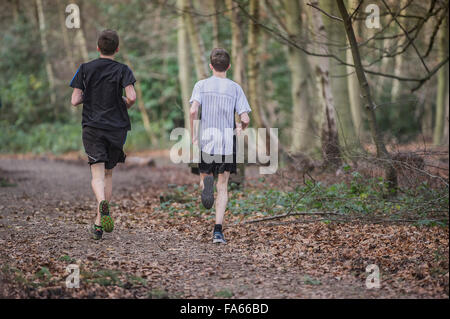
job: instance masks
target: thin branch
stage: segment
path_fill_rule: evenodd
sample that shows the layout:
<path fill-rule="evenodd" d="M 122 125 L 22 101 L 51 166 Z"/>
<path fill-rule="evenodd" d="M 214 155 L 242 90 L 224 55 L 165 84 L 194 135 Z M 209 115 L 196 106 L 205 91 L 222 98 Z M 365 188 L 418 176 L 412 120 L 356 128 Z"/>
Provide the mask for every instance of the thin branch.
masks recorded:
<path fill-rule="evenodd" d="M 353 12 L 350 16 L 351 21 L 356 13 L 357 15 L 357 13 L 359 10 L 359 9 L 363 2 L 363 0 L 360 0 L 357 6 Z"/>
<path fill-rule="evenodd" d="M 399 26 L 404 33 L 406 37 L 411 43 L 412 46 L 416 52 L 424 67 L 429 74 L 430 72 L 426 64 L 417 48 L 414 43 L 410 38 L 408 33 L 398 20 L 397 17 L 398 14 L 396 15 L 393 14 L 390 8 L 386 3 L 385 0 L 381 0 L 398 26 Z"/>
<path fill-rule="evenodd" d="M 277 215 L 267 217 L 259 219 L 251 220 L 244 222 L 244 224 L 248 224 L 278 219 L 284 218 L 290 216 L 299 216 L 303 215 L 307 216 L 311 216 L 332 215 L 338 215 L 342 216 L 343 215 L 335 212 L 297 212 L 289 213 L 288 211 L 288 213 Z"/>
<path fill-rule="evenodd" d="M 312 7 L 316 9 L 324 14 L 330 18 L 334 20 L 336 20 L 342 22 L 344 21 L 340 18 L 332 15 L 326 12 L 320 8 L 310 3 L 307 3 L 307 5 Z"/>
<path fill-rule="evenodd" d="M 323 54 L 312 52 L 306 49 L 291 39 L 285 36 L 278 31 L 271 28 L 255 19 L 241 4 L 238 0 L 233 0 L 244 14 L 254 23 L 260 26 L 264 30 L 275 37 L 287 44 L 311 56 L 327 58 L 331 58 L 337 61 L 342 65 L 343 65 L 355 68 L 355 64 L 350 64 L 333 54 Z M 391 78 L 401 81 L 414 82 L 418 82 L 417 86 L 413 88 L 413 92 L 418 89 L 436 73 L 441 67 L 447 63 L 449 58 L 448 57 L 442 61 L 433 69 L 425 76 L 421 78 L 408 78 L 380 72 L 374 71 L 369 70 L 364 68 L 364 72 L 369 74 Z"/>

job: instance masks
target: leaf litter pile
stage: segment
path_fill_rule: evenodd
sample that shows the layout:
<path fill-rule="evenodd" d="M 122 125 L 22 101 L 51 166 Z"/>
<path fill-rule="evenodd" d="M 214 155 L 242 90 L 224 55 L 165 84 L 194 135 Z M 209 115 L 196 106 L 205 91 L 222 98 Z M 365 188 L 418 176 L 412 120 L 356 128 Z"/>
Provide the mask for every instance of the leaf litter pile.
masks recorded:
<path fill-rule="evenodd" d="M 228 244 L 219 246 L 211 244 L 214 211 L 201 208 L 197 175 L 192 175 L 187 167 L 162 164 L 153 166 L 119 167 L 114 176 L 114 197 L 111 207 L 116 229 L 97 243 L 89 237 L 88 230 L 94 216 L 95 205 L 89 184 L 89 171 L 85 164 L 44 159 L 20 159 L 0 158 L 0 170 L 4 184 L 0 189 L 1 198 L 0 205 L 0 297 L 30 298 L 449 298 L 449 266 L 448 189 L 439 191 L 424 184 L 417 190 L 400 194 L 393 200 L 384 200 L 376 191 L 382 181 L 365 179 L 356 172 L 349 172 L 338 181 L 327 181 L 326 175 L 301 183 L 284 182 L 279 175 L 262 179 L 251 166 L 247 171 L 247 183 L 243 190 L 230 184 L 230 197 L 224 228 Z M 367 265 L 376 264 L 380 271 L 380 289 L 366 289 Z M 80 288 L 66 288 L 67 265 L 78 264 L 80 271 Z"/>

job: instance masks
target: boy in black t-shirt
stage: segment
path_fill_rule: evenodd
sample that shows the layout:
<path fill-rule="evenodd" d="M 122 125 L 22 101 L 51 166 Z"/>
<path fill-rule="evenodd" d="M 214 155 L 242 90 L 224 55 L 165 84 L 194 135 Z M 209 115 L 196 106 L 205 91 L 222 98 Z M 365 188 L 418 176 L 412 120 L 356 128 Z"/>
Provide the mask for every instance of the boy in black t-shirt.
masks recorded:
<path fill-rule="evenodd" d="M 119 39 L 117 33 L 112 30 L 103 30 L 99 36 L 97 49 L 100 53 L 100 58 L 81 65 L 70 83 L 73 90 L 71 102 L 74 107 L 83 103 L 82 120 L 82 137 L 85 150 L 88 156 L 92 175 L 91 184 L 97 200 L 97 215 L 92 229 L 93 239 L 101 239 L 104 231 L 111 232 L 115 226 L 109 212 L 109 203 L 112 193 L 112 171 L 118 162 L 124 162 L 126 156 L 123 151 L 123 147 L 127 134 L 131 127 L 127 109 L 135 103 L 136 95 L 134 87 L 135 79 L 133 73 L 129 67 L 114 60 L 114 56 L 119 50 Z M 126 96 L 122 96 L 124 89 Z"/>

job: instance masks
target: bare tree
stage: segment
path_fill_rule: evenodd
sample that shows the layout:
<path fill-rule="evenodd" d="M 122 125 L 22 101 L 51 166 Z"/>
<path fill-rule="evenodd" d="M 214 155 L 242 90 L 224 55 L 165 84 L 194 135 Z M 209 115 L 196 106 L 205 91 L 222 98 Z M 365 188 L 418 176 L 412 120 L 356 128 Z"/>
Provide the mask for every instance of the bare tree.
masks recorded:
<path fill-rule="evenodd" d="M 228 10 L 228 15 L 230 19 L 231 35 L 231 43 L 232 47 L 231 54 L 231 60 L 233 76 L 233 80 L 243 87 L 245 91 L 246 86 L 245 79 L 245 65 L 243 46 L 243 39 L 244 37 L 242 29 L 242 22 L 239 13 L 240 9 L 236 6 L 232 6 L 234 5 L 232 0 L 227 0 L 226 4 Z M 245 179 L 245 163 L 237 163 L 237 176 L 231 180 L 239 185 L 241 185 Z M 238 116 L 236 114 L 236 121 L 238 120 Z"/>
<path fill-rule="evenodd" d="M 76 69 L 76 65 L 74 60 L 73 51 L 70 45 L 69 35 L 67 29 L 65 22 L 65 11 L 62 4 L 63 4 L 62 0 L 58 0 L 57 2 L 58 8 L 58 16 L 60 24 L 63 41 L 65 52 L 70 65 L 70 68 L 74 70 Z M 76 110 L 73 108 L 71 108 L 71 110 Z"/>
<path fill-rule="evenodd" d="M 150 118 L 147 111 L 145 107 L 142 90 L 141 86 L 140 81 L 136 81 L 135 85 L 136 89 L 137 97 L 137 103 L 142 119 L 144 127 L 144 128 L 149 139 L 150 145 L 155 139 L 155 138 L 151 129 L 150 122 Z M 127 54 L 123 54 L 126 63 L 131 69 L 135 69 L 132 64 Z"/>
<path fill-rule="evenodd" d="M 343 80 L 341 76 L 346 74 L 347 70 L 346 65 L 343 65 L 334 59 L 330 59 L 331 86 L 335 103 L 338 121 L 340 143 L 347 148 L 353 148 L 359 145 L 359 139 L 352 118 L 351 106 L 349 92 L 348 81 Z M 347 59 L 345 48 L 347 44 L 345 34 L 340 30 L 339 26 L 342 22 L 327 18 L 324 22 L 328 35 L 329 47 L 329 51 L 343 61 Z M 327 12 L 331 14 L 337 13 L 338 10 L 336 1 L 322 0 L 320 2 L 321 7 Z"/>
<path fill-rule="evenodd" d="M 355 133 L 360 141 L 364 131 L 362 123 L 363 121 L 361 109 L 361 98 L 359 93 L 359 89 L 358 80 L 353 68 L 349 66 L 346 67 L 348 78 L 347 76 L 348 85 L 348 90 L 350 107 Z M 359 0 L 348 0 L 350 9 L 355 10 L 357 9 L 359 4 Z M 351 50 L 347 49 L 346 52 L 346 62 L 351 65 L 353 61 Z M 361 29 L 362 28 L 358 27 L 361 24 L 356 21 L 357 25 L 355 25 L 355 34 L 356 38 L 361 37 Z"/>
<path fill-rule="evenodd" d="M 219 27 L 220 23 L 220 14 L 218 13 L 219 5 L 219 1 L 217 0 L 212 0 L 211 4 L 213 11 L 212 17 L 213 37 L 213 45 L 215 48 L 220 47 L 220 39 L 219 37 L 220 31 Z"/>
<path fill-rule="evenodd" d="M 35 0 L 38 15 L 38 19 L 40 35 L 41 44 L 45 59 L 45 67 L 49 84 L 50 100 L 53 105 L 54 105 L 56 101 L 55 80 L 50 60 L 50 56 L 47 39 L 47 33 L 46 24 L 43 6 L 42 0 Z M 58 107 L 54 107 L 55 112 L 55 116 L 58 116 Z"/>
<path fill-rule="evenodd" d="M 207 63 L 205 57 L 205 49 L 203 40 L 198 30 L 197 29 L 197 25 L 191 12 L 193 8 L 193 3 L 189 0 L 181 0 L 179 3 L 185 20 L 185 24 L 187 28 L 192 51 L 194 56 L 195 67 L 197 75 L 197 79 L 200 80 L 208 77 L 208 73 Z"/>
<path fill-rule="evenodd" d="M 316 112 L 308 86 L 308 82 L 312 80 L 310 64 L 307 55 L 293 47 L 289 47 L 287 53 L 288 64 L 290 71 L 291 82 L 292 112 L 293 113 L 291 131 L 292 140 L 291 149 L 291 153 L 309 153 L 318 145 L 319 139 L 314 139 L 314 132 L 317 132 L 319 125 L 314 120 L 314 113 Z M 286 30 L 291 40 L 298 41 L 305 33 L 307 23 L 301 19 L 302 15 L 300 3 L 296 1 L 285 0 L 283 3 L 286 14 Z"/>
<path fill-rule="evenodd" d="M 252 116 L 254 120 L 254 126 L 259 127 L 257 128 L 263 127 L 261 116 L 261 107 L 259 101 L 258 86 L 259 62 L 258 58 L 259 56 L 259 46 L 260 30 L 258 25 L 252 21 L 249 21 L 248 40 L 248 53 L 247 57 L 248 71 L 248 91 L 249 101 L 252 108 Z M 249 8 L 250 14 L 258 19 L 259 13 L 259 0 L 249 0 Z"/>
<path fill-rule="evenodd" d="M 189 108 L 190 108 L 189 103 L 191 84 L 190 54 L 190 48 L 188 38 L 188 34 L 186 30 L 186 24 L 184 16 L 184 13 L 178 15 L 177 34 L 177 46 L 178 68 L 179 66 L 178 74 L 181 91 L 181 101 L 183 110 L 184 118 L 184 124 L 185 128 L 190 129 Z M 177 4 L 179 8 L 186 8 L 186 0 L 177 0 Z"/>
<path fill-rule="evenodd" d="M 329 59 L 325 58 L 317 58 L 315 62 L 316 82 L 317 95 L 321 106 L 323 109 L 323 114 L 321 138 L 321 143 L 324 166 L 337 168 L 342 165 L 341 153 L 339 146 L 339 138 L 337 126 L 334 101 L 329 78 Z M 317 43 L 324 39 L 325 29 L 320 13 L 316 10 L 310 10 L 311 24 L 314 30 L 314 39 Z M 316 6 L 318 5 L 318 0 L 313 0 L 311 3 Z M 322 36 L 320 40 L 316 38 Z M 324 47 L 322 50 L 327 51 Z"/>
<path fill-rule="evenodd" d="M 433 143 L 437 145 L 443 143 L 445 116 L 445 109 L 448 105 L 446 101 L 446 97 L 448 97 L 448 92 L 449 88 L 448 77 L 449 68 L 447 63 L 447 66 L 442 68 L 438 71 L 438 83 L 436 99 L 436 113 L 434 129 L 433 136 Z M 439 60 L 441 60 L 448 56 L 449 51 L 448 48 L 449 44 L 448 37 L 448 14 L 447 12 L 446 26 L 441 27 L 439 34 L 438 51 Z M 448 0 L 447 2 L 447 9 L 448 7 Z"/>
<path fill-rule="evenodd" d="M 231 49 L 232 64 L 233 80 L 239 84 L 246 90 L 245 71 L 245 60 L 243 46 L 244 46 L 243 42 L 244 38 L 243 29 L 243 24 L 239 12 L 240 11 L 238 7 L 234 5 L 233 0 L 227 0 L 226 4 L 229 11 L 228 15 L 230 19 L 231 35 L 231 39 L 232 51 Z"/>
<path fill-rule="evenodd" d="M 364 103 L 365 111 L 366 111 L 369 123 L 371 135 L 376 148 L 376 153 L 377 157 L 382 163 L 385 168 L 385 177 L 388 183 L 388 189 L 391 194 L 395 194 L 397 187 L 397 174 L 395 169 L 391 162 L 391 159 L 378 128 L 376 120 L 375 108 L 375 104 L 372 98 L 370 86 L 367 80 L 362 63 L 358 46 L 353 29 L 352 22 L 344 3 L 343 0 L 337 0 L 338 7 L 342 18 L 347 36 L 351 49 L 356 72 L 360 86 L 361 93 Z"/>

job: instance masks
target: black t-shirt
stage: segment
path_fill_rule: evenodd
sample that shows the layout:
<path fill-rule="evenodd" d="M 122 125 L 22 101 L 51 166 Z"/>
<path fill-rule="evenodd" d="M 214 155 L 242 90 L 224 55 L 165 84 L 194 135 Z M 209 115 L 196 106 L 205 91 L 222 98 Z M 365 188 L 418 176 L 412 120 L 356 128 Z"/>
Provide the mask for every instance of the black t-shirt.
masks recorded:
<path fill-rule="evenodd" d="M 81 89 L 83 93 L 82 127 L 87 126 L 110 130 L 125 129 L 130 130 L 131 126 L 126 105 L 122 98 L 125 87 L 136 82 L 133 73 L 130 68 L 126 65 L 110 59 L 104 58 L 98 58 L 98 59 L 82 64 L 77 71 L 70 83 L 70 87 Z"/>

